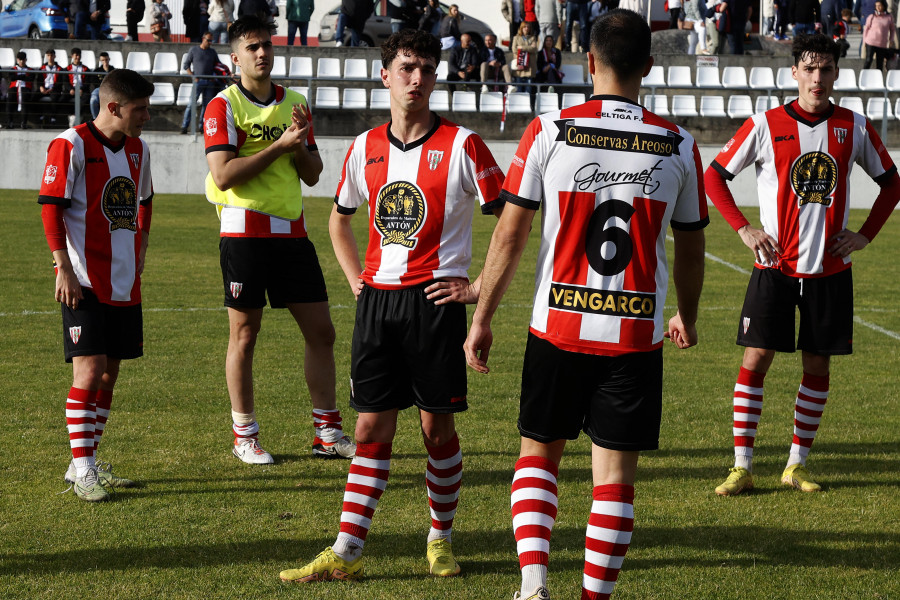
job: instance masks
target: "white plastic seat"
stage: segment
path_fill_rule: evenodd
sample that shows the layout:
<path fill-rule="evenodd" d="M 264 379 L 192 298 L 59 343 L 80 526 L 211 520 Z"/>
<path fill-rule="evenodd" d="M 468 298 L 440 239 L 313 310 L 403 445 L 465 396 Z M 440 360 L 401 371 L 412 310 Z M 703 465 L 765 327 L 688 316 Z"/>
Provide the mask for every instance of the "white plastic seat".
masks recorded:
<path fill-rule="evenodd" d="M 726 111 L 729 117 L 733 119 L 747 119 L 754 113 L 752 100 L 749 95 L 732 95 L 729 97 Z"/>
<path fill-rule="evenodd" d="M 896 115 L 900 114 L 900 98 L 898 98 L 894 107 L 894 112 L 896 118 Z"/>
<path fill-rule="evenodd" d="M 774 95 L 761 95 L 756 98 L 755 105 L 755 113 L 761 113 L 779 106 L 780 102 L 778 97 Z"/>
<path fill-rule="evenodd" d="M 851 96 L 843 96 L 839 102 L 839 106 L 851 110 L 860 114 L 864 114 L 865 110 L 863 102 L 861 97 Z"/>
<path fill-rule="evenodd" d="M 324 86 L 315 88 L 315 108 L 340 108 L 340 93 L 337 87 Z"/>
<path fill-rule="evenodd" d="M 317 78 L 330 78 L 339 79 L 341 78 L 340 65 L 340 58 L 323 57 L 318 59 L 317 63 L 316 74 Z"/>
<path fill-rule="evenodd" d="M 362 88 L 344 88 L 342 94 L 342 99 L 341 106 L 345 109 L 360 109 L 365 110 L 367 106 L 366 90 Z"/>
<path fill-rule="evenodd" d="M 653 113 L 660 116 L 669 116 L 670 114 L 668 107 L 668 96 L 664 94 L 655 94 L 657 95 L 647 94 L 644 98 L 644 106 Z"/>
<path fill-rule="evenodd" d="M 458 91 L 453 93 L 452 98 L 451 110 L 454 112 L 477 112 L 476 97 L 476 93 L 473 91 Z"/>
<path fill-rule="evenodd" d="M 276 55 L 273 59 L 273 68 L 271 74 L 272 77 L 279 77 L 283 78 L 287 76 L 287 61 L 285 56 L 280 56 Z"/>
<path fill-rule="evenodd" d="M 149 53 L 145 51 L 132 51 L 128 53 L 125 66 L 126 68 L 142 74 L 151 74 L 152 64 Z"/>
<path fill-rule="evenodd" d="M 290 86 L 289 89 L 301 94 L 306 98 L 308 103 L 309 95 L 309 90 L 308 86 Z"/>
<path fill-rule="evenodd" d="M 559 110 L 559 96 L 554 92 L 541 92 L 536 95 L 537 112 L 540 114 L 557 111 Z"/>
<path fill-rule="evenodd" d="M 783 100 L 783 104 L 786 105 L 792 102 L 798 98 L 798 96 L 790 95 L 786 95 Z"/>
<path fill-rule="evenodd" d="M 369 79 L 369 74 L 367 68 L 367 63 L 365 59 L 355 58 L 348 58 L 344 60 L 344 79 Z"/>
<path fill-rule="evenodd" d="M 791 90 L 798 89 L 798 82 L 793 77 L 791 67 L 781 67 L 777 69 L 776 80 L 776 88 L 784 90 Z"/>
<path fill-rule="evenodd" d="M 373 88 L 370 92 L 370 109 L 386 110 L 390 108 L 390 99 L 389 90 L 385 88 Z"/>
<path fill-rule="evenodd" d="M 294 79 L 301 78 L 305 78 L 307 79 L 313 77 L 312 58 L 308 56 L 295 56 L 291 58 L 289 65 L 289 77 Z"/>
<path fill-rule="evenodd" d="M 774 89 L 776 86 L 773 72 L 770 67 L 752 67 L 749 76 L 749 87 L 753 89 Z"/>
<path fill-rule="evenodd" d="M 648 75 L 643 78 L 641 83 L 642 87 L 654 88 L 655 87 L 662 87 L 666 85 L 664 76 L 665 72 L 662 66 L 657 65 L 652 67 Z"/>
<path fill-rule="evenodd" d="M 874 91 L 883 92 L 885 88 L 884 80 L 882 72 L 877 69 L 864 69 L 860 71 L 858 85 L 860 91 Z"/>
<path fill-rule="evenodd" d="M 578 85 L 583 84 L 585 80 L 584 69 L 581 64 L 561 64 L 559 71 L 564 74 L 562 83 L 566 85 Z"/>
<path fill-rule="evenodd" d="M 82 55 L 81 62 L 87 67 L 92 70 L 96 68 L 98 65 L 95 52 L 91 50 L 82 50 Z"/>
<path fill-rule="evenodd" d="M 719 72 L 717 67 L 709 66 L 698 66 L 696 74 L 696 87 L 701 88 L 721 88 L 722 84 L 719 79 Z"/>
<path fill-rule="evenodd" d="M 189 105 L 193 89 L 193 83 L 183 83 L 179 85 L 175 102 L 177 106 L 185 107 Z M 196 103 L 200 104 L 202 99 L 199 93 L 196 99 Z"/>
<path fill-rule="evenodd" d="M 886 77 L 885 86 L 889 92 L 895 92 L 900 91 L 900 70 L 893 69 L 888 71 Z M 843 68 L 840 72 L 843 73 Z"/>
<path fill-rule="evenodd" d="M 891 120 L 895 117 L 888 99 L 881 97 L 874 97 L 868 99 L 866 103 L 866 117 L 872 121 L 886 119 Z"/>
<path fill-rule="evenodd" d="M 175 104 L 176 99 L 174 87 L 172 83 L 167 83 L 155 82 L 154 91 L 149 100 L 151 105 L 160 106 L 166 106 Z"/>
<path fill-rule="evenodd" d="M 153 58 L 152 71 L 153 75 L 176 75 L 180 72 L 180 68 L 184 61 L 179 62 L 175 52 L 156 52 Z"/>
<path fill-rule="evenodd" d="M 19 51 L 26 52 L 26 65 L 30 68 L 39 68 L 43 63 L 43 54 L 41 50 L 34 48 L 23 48 Z"/>
<path fill-rule="evenodd" d="M 715 96 L 702 96 L 700 99 L 700 108 L 699 112 L 701 117 L 727 117 L 725 110 L 725 102 L 723 96 L 713 95 Z"/>
<path fill-rule="evenodd" d="M 834 85 L 834 91 L 854 92 L 858 90 L 855 70 L 853 68 L 845 67 L 840 67 L 838 78 L 837 78 Z"/>
<path fill-rule="evenodd" d="M 579 93 L 567 93 L 563 93 L 561 106 L 563 109 L 582 104 L 586 102 L 586 98 L 585 94 Z"/>
<path fill-rule="evenodd" d="M 503 92 L 482 92 L 480 95 L 480 112 L 485 113 L 501 113 L 503 109 Z"/>
<path fill-rule="evenodd" d="M 748 86 L 746 69 L 742 66 L 727 66 L 723 68 L 722 77 L 722 87 L 729 89 L 746 89 Z"/>
<path fill-rule="evenodd" d="M 436 80 L 439 82 L 447 80 L 449 69 L 447 61 L 441 61 L 436 70 Z"/>
<path fill-rule="evenodd" d="M 507 113 L 532 113 L 531 105 L 530 94 L 527 92 L 516 92 L 507 94 Z"/>
<path fill-rule="evenodd" d="M 67 68 L 70 64 L 67 51 L 64 49 L 58 48 L 55 49 L 56 55 L 56 60 L 58 64 L 64 68 Z"/>
<path fill-rule="evenodd" d="M 691 78 L 691 71 L 689 66 L 669 66 L 667 74 L 667 83 L 669 88 L 692 88 L 693 84 Z"/>
<path fill-rule="evenodd" d="M 672 96 L 672 115 L 676 117 L 696 117 L 698 114 L 695 95 L 685 95 L 677 94 Z"/>
<path fill-rule="evenodd" d="M 15 53 L 12 48 L 0 47 L 0 68 L 6 69 L 10 68 L 16 64 Z"/>
<path fill-rule="evenodd" d="M 372 59 L 371 64 L 371 74 L 370 78 L 374 80 L 381 80 L 381 74 L 382 64 L 383 64 L 381 59 Z"/>
<path fill-rule="evenodd" d="M 450 95 L 448 90 L 433 90 L 430 100 L 430 108 L 436 111 L 450 111 Z"/>
<path fill-rule="evenodd" d="M 122 52 L 118 50 L 108 50 L 107 52 L 109 56 L 111 65 L 116 68 L 124 68 L 124 58 Z"/>

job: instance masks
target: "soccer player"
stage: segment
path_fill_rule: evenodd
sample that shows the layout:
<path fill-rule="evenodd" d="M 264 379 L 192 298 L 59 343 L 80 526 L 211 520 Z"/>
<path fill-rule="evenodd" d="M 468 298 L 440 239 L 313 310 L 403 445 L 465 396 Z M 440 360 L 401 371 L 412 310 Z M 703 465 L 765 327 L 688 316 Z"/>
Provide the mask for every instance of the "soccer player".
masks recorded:
<path fill-rule="evenodd" d="M 704 267 L 704 228 L 708 222 L 697 144 L 687 132 L 638 105 L 640 82 L 652 66 L 650 30 L 645 20 L 632 11 L 616 9 L 596 19 L 591 29 L 588 59 L 595 93 L 587 103 L 537 117 L 525 131 L 500 194 L 507 204 L 493 235 L 482 275 L 481 292 L 465 347 L 467 362 L 477 371 L 485 374 L 492 341 L 491 320 L 518 264 L 537 210 L 543 209 L 532 318 L 524 358 L 518 426 L 522 445 L 513 477 L 511 503 L 522 581 L 515 598 L 548 600 L 547 573 L 551 532 L 557 513 L 557 476 L 566 441 L 584 431 L 592 441 L 593 502 L 587 528 L 582 600 L 596 600 L 610 597 L 632 536 L 635 475 L 640 451 L 658 449 L 662 387 L 662 343 L 667 336 L 682 350 L 697 344 L 696 320 Z M 677 313 L 664 323 L 663 312 L 667 289 L 666 233 L 671 224 L 674 241 L 674 280 L 677 291 Z"/>
<path fill-rule="evenodd" d="M 73 457 L 65 476 L 79 499 L 94 502 L 109 499 L 108 487 L 129 487 L 135 482 L 114 476 L 108 465 L 99 468 L 95 455 L 108 419 L 121 361 L 142 356 L 143 346 L 140 280 L 149 239 L 153 196 L 148 145 L 138 137 L 149 118 L 149 99 L 155 86 L 133 71 L 120 68 L 105 79 L 100 88 L 101 112 L 94 121 L 66 130 L 50 143 L 39 196 L 45 233 L 56 267 L 55 301 L 61 302 L 65 359 L 73 364 L 73 382 L 66 401 L 66 419 Z"/>
<path fill-rule="evenodd" d="M 399 410 L 417 406 L 427 456 L 426 485 L 431 521 L 426 550 L 431 575 L 452 576 L 461 572 L 450 543 L 461 483 L 462 457 L 453 414 L 466 410 L 466 367 L 462 349 L 466 328 L 465 303 L 476 302 L 480 282 L 468 283 L 467 271 L 471 261 L 471 227 L 475 202 L 480 202 L 482 214 L 498 214 L 503 204 L 498 199 L 503 174 L 480 137 L 430 111 L 429 103 L 441 54 L 440 42 L 430 34 L 412 29 L 393 34 L 382 46 L 382 83 L 390 91 L 391 122 L 357 136 L 347 155 L 329 225 L 336 256 L 358 301 L 352 345 L 351 406 L 359 412 L 356 428 L 357 452 L 349 471 L 337 541 L 305 566 L 280 572 L 281 579 L 298 583 L 362 577 L 362 549 L 379 499 L 387 485 L 392 447 Z M 363 269 L 350 223 L 357 209 L 368 201 L 368 238 Z"/>
<path fill-rule="evenodd" d="M 781 482 L 808 493 L 822 490 L 806 470 L 807 455 L 814 440 L 829 393 L 830 356 L 852 353 L 853 298 L 850 254 L 865 247 L 878 233 L 900 197 L 900 179 L 884 145 L 866 117 L 832 104 L 829 99 L 838 73 L 840 46 L 824 35 L 798 36 L 793 43 L 793 77 L 798 83 L 799 98 L 788 104 L 749 118 L 706 170 L 705 183 L 710 199 L 756 257 L 739 322 L 737 344 L 746 347 L 733 396 L 733 424 L 735 465 L 715 493 L 728 497 L 753 488 L 752 469 L 753 448 L 762 407 L 764 378 L 777 352 L 794 352 L 795 311 L 799 308 L 800 324 L 797 346 L 802 352 L 803 373 L 795 404 L 793 439 Z M 868 218 L 858 233 L 847 229 L 850 200 L 849 173 L 856 162 L 882 187 Z M 752 226 L 737 207 L 726 182 L 749 165 L 756 164 L 761 230 Z"/>
<path fill-rule="evenodd" d="M 209 175 L 206 182 L 207 199 L 216 205 L 220 221 L 220 258 L 230 330 L 226 362 L 226 377 L 231 403 L 234 435 L 233 454 L 248 464 L 272 464 L 274 458 L 259 445 L 252 372 L 253 355 L 267 298 L 272 308 L 288 308 L 305 340 L 304 372 L 312 403 L 315 435 L 312 446 L 313 456 L 325 458 L 352 458 L 356 447 L 342 431 L 342 417 L 335 401 L 334 329 L 330 317 L 324 279 L 313 244 L 308 238 L 303 217 L 301 182 L 315 186 L 323 167 L 316 147 L 306 97 L 271 82 L 274 54 L 271 38 L 274 27 L 252 15 L 234 21 L 229 31 L 233 62 L 241 67 L 240 82 L 223 90 L 209 104 L 203 117 Z"/>

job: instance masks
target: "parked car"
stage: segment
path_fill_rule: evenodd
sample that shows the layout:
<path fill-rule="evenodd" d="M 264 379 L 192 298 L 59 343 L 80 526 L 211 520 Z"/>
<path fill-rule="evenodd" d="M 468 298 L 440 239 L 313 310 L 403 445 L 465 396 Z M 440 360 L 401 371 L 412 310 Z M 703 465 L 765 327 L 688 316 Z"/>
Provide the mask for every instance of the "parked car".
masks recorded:
<path fill-rule="evenodd" d="M 47 38 L 68 38 L 68 27 L 65 21 L 67 2 L 54 2 L 54 0 L 14 0 L 5 6 L 0 14 L 0 38 L 19 37 L 26 37 L 34 39 Z M 102 31 L 109 37 L 110 33 L 109 15 Z"/>
<path fill-rule="evenodd" d="M 391 34 L 390 17 L 387 16 L 387 0 L 374 0 L 374 12 L 367 20 L 360 39 L 360 46 L 380 46 Z M 485 23 L 460 11 L 462 33 L 468 33 L 479 47 L 483 47 L 483 37 L 489 34 L 494 35 L 493 30 Z M 321 19 L 318 38 L 320 42 L 335 42 L 335 34 L 337 18 L 340 12 L 340 5 L 338 4 Z M 343 44 L 349 45 L 350 37 L 349 29 L 345 28 Z M 445 15 L 449 12 L 449 4 L 440 3 Z"/>

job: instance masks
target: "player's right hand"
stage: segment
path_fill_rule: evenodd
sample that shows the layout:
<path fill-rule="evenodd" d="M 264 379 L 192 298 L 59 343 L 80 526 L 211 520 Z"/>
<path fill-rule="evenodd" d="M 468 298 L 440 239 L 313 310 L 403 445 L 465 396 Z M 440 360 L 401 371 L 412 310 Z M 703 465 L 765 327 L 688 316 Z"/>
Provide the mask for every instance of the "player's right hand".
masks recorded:
<path fill-rule="evenodd" d="M 483 326 L 476 324 L 474 321 L 464 344 L 464 350 L 467 364 L 477 372 L 485 374 L 490 370 L 487 366 L 488 359 L 493 337 L 490 326 Z"/>
<path fill-rule="evenodd" d="M 77 309 L 78 303 L 83 297 L 82 288 L 74 272 L 70 269 L 58 268 L 57 273 L 55 289 L 55 300 L 67 306 L 73 310 Z"/>
<path fill-rule="evenodd" d="M 738 233 L 747 247 L 753 251 L 756 259 L 759 264 L 767 266 L 777 265 L 782 249 L 776 240 L 763 230 L 755 228 L 749 225 L 745 225 L 738 230 Z"/>

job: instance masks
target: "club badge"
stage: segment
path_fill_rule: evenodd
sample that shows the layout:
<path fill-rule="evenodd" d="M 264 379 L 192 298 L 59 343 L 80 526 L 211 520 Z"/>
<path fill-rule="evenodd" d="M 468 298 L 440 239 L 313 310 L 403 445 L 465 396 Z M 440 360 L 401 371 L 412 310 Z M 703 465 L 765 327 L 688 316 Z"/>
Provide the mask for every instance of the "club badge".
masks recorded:
<path fill-rule="evenodd" d="M 213 117 L 206 119 L 204 123 L 205 127 L 205 131 L 206 135 L 210 137 L 215 135 L 217 132 L 217 119 Z"/>
<path fill-rule="evenodd" d="M 818 151 L 813 151 L 802 155 L 795 160 L 791 168 L 791 186 L 798 199 L 798 207 L 807 204 L 819 204 L 827 207 L 831 205 L 836 187 L 838 170 L 836 162 L 829 154 Z"/>
<path fill-rule="evenodd" d="M 51 184 L 55 181 L 57 173 L 57 167 L 54 165 L 47 165 L 45 172 L 44 178 L 43 180 L 45 184 Z"/>
<path fill-rule="evenodd" d="M 427 159 L 430 170 L 434 171 L 442 160 L 444 153 L 443 151 L 435 150 L 429 150 L 427 155 Z"/>
<path fill-rule="evenodd" d="M 239 282 L 230 282 L 230 291 L 233 298 L 237 299 L 242 292 L 243 284 Z"/>
<path fill-rule="evenodd" d="M 102 212 L 110 222 L 110 232 L 123 229 L 136 233 L 136 222 L 138 206 L 135 182 L 128 177 L 118 176 L 109 180 L 103 190 L 101 201 Z"/>
<path fill-rule="evenodd" d="M 73 344 L 77 344 L 81 336 L 82 326 L 74 326 L 69 328 L 69 333 L 71 341 L 72 339 Z"/>
<path fill-rule="evenodd" d="M 845 128 L 841 128 L 835 127 L 833 130 L 836 138 L 839 143 L 844 143 L 848 130 Z"/>

